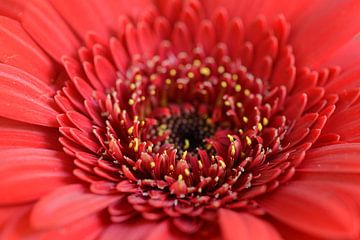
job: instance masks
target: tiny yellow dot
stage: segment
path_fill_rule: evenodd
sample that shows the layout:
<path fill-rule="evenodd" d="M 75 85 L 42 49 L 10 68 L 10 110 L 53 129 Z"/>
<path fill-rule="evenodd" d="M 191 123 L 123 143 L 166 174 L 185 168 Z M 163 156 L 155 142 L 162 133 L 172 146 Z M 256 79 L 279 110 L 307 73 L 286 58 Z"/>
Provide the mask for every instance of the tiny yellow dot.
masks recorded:
<path fill-rule="evenodd" d="M 235 86 L 235 90 L 236 92 L 240 92 L 242 88 L 240 84 L 236 84 Z"/>
<path fill-rule="evenodd" d="M 134 130 L 134 127 L 132 126 L 127 130 L 129 131 L 127 131 L 130 136 L 133 132 Z"/>
<path fill-rule="evenodd" d="M 244 91 L 244 95 L 247 96 L 249 96 L 251 93 L 249 89 L 245 89 Z"/>
<path fill-rule="evenodd" d="M 184 149 L 187 150 L 190 146 L 190 141 L 187 139 L 185 139 L 184 142 Z"/>
<path fill-rule="evenodd" d="M 258 123 L 257 126 L 259 131 L 262 131 L 263 127 L 261 123 Z"/>
<path fill-rule="evenodd" d="M 142 80 L 142 76 L 140 74 L 136 74 L 135 77 L 136 82 L 137 81 L 141 81 Z"/>
<path fill-rule="evenodd" d="M 135 104 L 135 101 L 133 99 L 129 99 L 128 103 L 130 104 L 128 105 L 132 105 L 131 106 Z"/>
<path fill-rule="evenodd" d="M 246 136 L 246 141 L 248 145 L 251 145 L 252 143 L 252 139 L 251 141 L 250 137 Z"/>
<path fill-rule="evenodd" d="M 136 85 L 133 83 L 130 84 L 130 89 L 133 90 L 136 88 Z"/>
<path fill-rule="evenodd" d="M 154 168 L 155 166 L 155 162 L 151 162 L 150 165 L 151 168 Z"/>
<path fill-rule="evenodd" d="M 193 62 L 193 65 L 197 67 L 201 66 L 201 61 L 199 59 L 195 59 Z"/>
<path fill-rule="evenodd" d="M 236 106 L 239 108 L 242 108 L 243 106 L 244 105 L 240 102 L 236 102 Z"/>
<path fill-rule="evenodd" d="M 183 180 L 183 176 L 184 175 L 180 174 L 178 176 L 178 181 L 182 181 Z"/>
<path fill-rule="evenodd" d="M 236 81 L 240 78 L 239 77 L 237 74 L 233 74 L 232 77 L 233 80 Z"/>
<path fill-rule="evenodd" d="M 266 117 L 264 118 L 263 119 L 263 125 L 266 126 L 268 125 L 269 121 Z"/>
<path fill-rule="evenodd" d="M 227 82 L 223 81 L 221 83 L 221 87 L 226 88 L 227 86 Z"/>
<path fill-rule="evenodd" d="M 188 72 L 187 74 L 188 78 L 192 79 L 193 77 L 194 79 L 194 75 L 195 76 L 193 72 Z"/>
<path fill-rule="evenodd" d="M 205 76 L 210 76 L 211 72 L 210 68 L 206 67 L 202 67 L 201 69 L 200 67 L 200 73 Z"/>
<path fill-rule="evenodd" d="M 248 123 L 248 118 L 245 116 L 243 116 L 243 119 L 244 123 Z"/>
<path fill-rule="evenodd" d="M 187 177 L 188 175 L 189 177 L 190 173 L 189 169 L 185 169 L 184 172 Z"/>
<path fill-rule="evenodd" d="M 171 84 L 171 79 L 167 78 L 165 81 L 166 84 L 169 85 Z"/>
<path fill-rule="evenodd" d="M 175 69 L 171 69 L 170 72 L 170 76 L 174 76 L 172 77 L 176 76 L 177 72 Z"/>

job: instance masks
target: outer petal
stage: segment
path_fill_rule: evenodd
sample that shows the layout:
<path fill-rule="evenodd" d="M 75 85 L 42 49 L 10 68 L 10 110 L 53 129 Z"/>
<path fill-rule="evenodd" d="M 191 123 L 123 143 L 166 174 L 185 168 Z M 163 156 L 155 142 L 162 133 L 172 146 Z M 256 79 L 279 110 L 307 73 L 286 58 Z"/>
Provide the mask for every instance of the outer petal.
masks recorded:
<path fill-rule="evenodd" d="M 105 230 L 100 238 L 100 240 L 112 240 L 117 238 L 120 236 L 126 236 L 127 239 L 137 240 L 141 240 L 145 238 L 152 230 L 157 224 L 159 224 L 154 221 L 147 221 L 143 219 L 137 219 L 130 221 L 119 224 L 112 224 Z"/>
<path fill-rule="evenodd" d="M 44 126 L 57 126 L 56 117 L 57 113 L 55 109 L 55 105 L 53 100 L 49 95 L 53 92 L 46 84 L 30 75 L 16 68 L 4 64 L 0 64 L 0 116 L 10 118 L 16 120 Z"/>
<path fill-rule="evenodd" d="M 2 46 L 0 49 L 0 62 L 17 67 L 37 77 L 43 81 L 49 83 L 52 81 L 54 74 L 54 68 L 53 64 L 49 58 L 44 53 L 32 40 L 17 21 L 1 16 L 0 19 L 0 45 Z"/>
<path fill-rule="evenodd" d="M 24 28 L 43 49 L 51 56 L 56 60 L 60 62 L 63 55 L 76 55 L 76 52 L 80 44 L 78 40 L 58 14 L 48 2 L 43 0 L 35 0 L 33 1 L 29 1 L 23 14 L 21 20 Z"/>
<path fill-rule="evenodd" d="M 219 212 L 219 220 L 220 226 L 222 230 L 223 239 L 228 240 L 233 240 L 240 239 L 245 240 L 249 239 L 268 240 L 272 240 L 281 239 L 279 233 L 268 223 L 258 218 L 247 213 L 238 213 L 231 210 L 221 209 Z"/>
<path fill-rule="evenodd" d="M 59 227 L 65 225 L 94 213 L 98 212 L 106 207 L 113 202 L 119 199 L 119 196 L 103 195 L 96 195 L 87 192 L 86 188 L 79 184 L 73 184 L 58 189 L 46 196 L 36 203 L 33 209 L 31 217 L 31 223 L 34 227 L 42 229 Z"/>
<path fill-rule="evenodd" d="M 42 196 L 50 192 L 54 189 L 65 184 L 68 184 L 73 178 L 66 164 L 68 157 L 61 152 L 50 150 L 27 148 L 23 149 L 19 149 L 1 150 L 0 155 L 0 173 L 1 177 L 0 186 L 0 204 L 10 204 L 26 202 L 37 199 Z"/>
<path fill-rule="evenodd" d="M 354 239 L 359 232 L 359 219 L 354 206 L 351 201 L 345 201 L 336 191 L 331 191 L 327 188 L 320 189 L 307 184 L 303 184 L 300 182 L 293 182 L 280 188 L 273 193 L 265 197 L 258 201 L 261 206 L 272 216 L 282 222 L 296 229 L 315 236 L 327 239 Z"/>
<path fill-rule="evenodd" d="M 58 140 L 59 134 L 57 129 L 50 129 L 45 127 L 37 126 L 33 125 L 6 119 L 0 117 L 0 149 L 7 148 L 33 148 L 52 149 L 56 149 L 60 150 L 62 147 Z"/>
<path fill-rule="evenodd" d="M 359 32 L 360 28 L 360 2 L 356 0 L 346 0 L 342 1 L 323 1 L 323 3 L 310 11 L 299 20 L 298 24 L 294 28 L 293 32 L 290 38 L 291 44 L 293 45 L 296 58 L 298 64 L 316 67 L 322 63 L 338 49 L 344 45 L 349 41 Z"/>

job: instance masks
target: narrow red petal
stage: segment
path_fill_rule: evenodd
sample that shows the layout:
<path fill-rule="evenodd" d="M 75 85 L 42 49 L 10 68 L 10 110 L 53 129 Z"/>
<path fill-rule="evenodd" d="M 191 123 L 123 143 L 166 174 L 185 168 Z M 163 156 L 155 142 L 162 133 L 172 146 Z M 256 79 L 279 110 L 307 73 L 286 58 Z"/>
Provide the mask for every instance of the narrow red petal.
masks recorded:
<path fill-rule="evenodd" d="M 264 240 L 272 240 L 281 239 L 279 233 L 268 223 L 254 216 L 247 213 L 241 213 L 230 210 L 225 209 L 221 209 L 219 212 L 219 223 L 221 227 L 223 239 L 228 240 L 234 240 L 238 239 L 249 240 L 254 238 Z"/>
<path fill-rule="evenodd" d="M 33 209 L 31 217 L 31 224 L 35 227 L 41 229 L 52 228 L 62 226 L 97 212 L 105 208 L 110 204 L 118 200 L 120 196 L 114 196 L 108 195 L 106 196 L 93 194 L 87 192 L 87 188 L 79 184 L 74 184 L 72 185 L 68 185 L 57 189 L 36 203 Z"/>
<path fill-rule="evenodd" d="M 2 180 L 0 183 L 0 204 L 10 204 L 26 202 L 37 199 L 50 192 L 56 188 L 69 183 L 73 178 L 71 173 L 68 168 L 71 166 L 67 156 L 61 152 L 50 150 L 27 148 L 22 149 L 15 149 L 1 150 L 0 155 L 1 162 L 0 169 L 0 175 L 2 176 Z"/>

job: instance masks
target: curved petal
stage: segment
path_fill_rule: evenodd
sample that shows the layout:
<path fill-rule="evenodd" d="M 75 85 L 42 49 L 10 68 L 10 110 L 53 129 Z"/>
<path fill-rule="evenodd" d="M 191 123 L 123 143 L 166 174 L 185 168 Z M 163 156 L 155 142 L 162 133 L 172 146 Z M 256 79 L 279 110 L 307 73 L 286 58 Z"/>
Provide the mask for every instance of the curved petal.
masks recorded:
<path fill-rule="evenodd" d="M 16 68 L 4 64 L 0 64 L 0 116 L 20 121 L 40 125 L 53 127 L 58 125 L 56 119 L 57 111 L 56 113 L 54 100 L 49 96 L 52 94 L 52 90 L 43 82 L 28 74 Z"/>
<path fill-rule="evenodd" d="M 347 144 L 338 144 L 327 146 L 319 147 L 308 151 L 305 159 L 299 167 L 298 171 L 305 172 L 315 172 L 322 173 L 320 172 L 333 173 L 360 173 L 360 163 L 359 159 L 360 153 L 360 143 L 351 143 Z"/>
<path fill-rule="evenodd" d="M 3 118 L 0 117 L 0 149 L 9 148 L 36 148 L 49 149 L 60 150 L 62 147 L 58 140 L 59 134 L 57 129 L 50 129 L 45 127 L 37 126 Z"/>
<path fill-rule="evenodd" d="M 63 55 L 76 55 L 78 49 L 80 45 L 79 41 L 51 5 L 46 1 L 41 0 L 37 1 L 31 1 L 27 4 L 21 19 L 22 24 L 24 28 L 31 36 L 42 48 L 45 51 L 56 60 L 60 62 Z"/>
<path fill-rule="evenodd" d="M 278 232 L 268 223 L 254 216 L 247 213 L 241 213 L 230 210 L 224 209 L 220 209 L 219 214 L 219 223 L 222 231 L 223 239 L 228 240 L 234 240 L 238 239 L 247 240 L 247 239 L 270 240 L 282 239 Z"/>
<path fill-rule="evenodd" d="M 353 38 L 360 30 L 360 15 L 358 14 L 360 11 L 360 1 L 354 0 L 345 0 L 343 1 L 322 1 L 322 4 L 308 12 L 307 14 L 303 16 L 294 27 L 290 37 L 290 41 L 293 46 L 298 65 L 305 65 L 315 67 L 317 67 L 335 52 Z"/>
<path fill-rule="evenodd" d="M 296 229 L 315 236 L 327 239 L 354 239 L 359 232 L 359 218 L 356 212 L 355 206 L 348 199 L 344 199 L 341 195 L 334 191 L 330 191 L 326 188 L 320 189 L 307 184 L 303 184 L 300 182 L 293 182 L 283 186 L 271 194 L 258 200 L 258 203 L 272 216 L 285 224 L 290 226 Z"/>
<path fill-rule="evenodd" d="M 0 173 L 1 177 L 0 186 L 0 204 L 11 204 L 27 202 L 37 199 L 50 192 L 56 188 L 69 183 L 73 178 L 70 170 L 68 169 L 71 165 L 68 158 L 64 153 L 51 150 L 38 149 L 32 148 L 24 148 L 22 149 L 15 149 L 1 150 L 0 155 Z M 68 166 L 66 162 L 70 163 Z"/>
<path fill-rule="evenodd" d="M 5 17 L 0 16 L 0 62 L 19 68 L 29 73 L 45 82 L 49 84 L 52 80 L 54 76 L 54 67 L 52 61 L 44 53 L 33 41 L 23 29 L 20 24 L 16 21 Z"/>
<path fill-rule="evenodd" d="M 110 204 L 118 200 L 120 196 L 103 195 L 99 195 L 88 193 L 86 188 L 79 184 L 74 184 L 66 186 L 57 189 L 37 202 L 34 207 L 31 216 L 31 223 L 35 228 L 42 229 L 60 227 L 97 212 L 105 208 Z"/>
<path fill-rule="evenodd" d="M 100 238 L 100 240 L 112 240 L 117 238 L 120 236 L 126 236 L 127 239 L 137 240 L 141 240 L 145 238 L 152 230 L 158 224 L 154 221 L 147 221 L 143 219 L 139 218 L 141 219 L 136 219 L 132 220 L 119 224 L 111 224 L 102 234 Z"/>

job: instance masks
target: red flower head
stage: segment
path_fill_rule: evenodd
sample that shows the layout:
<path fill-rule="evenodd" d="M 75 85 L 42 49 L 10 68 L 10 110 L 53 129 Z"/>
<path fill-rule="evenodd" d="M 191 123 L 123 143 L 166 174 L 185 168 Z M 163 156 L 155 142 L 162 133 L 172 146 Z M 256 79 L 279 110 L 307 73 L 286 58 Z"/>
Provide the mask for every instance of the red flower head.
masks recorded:
<path fill-rule="evenodd" d="M 283 0 L 256 1 L 216 0 L 138 0 L 134 1 L 66 0 L 2 0 L 0 4 L 0 92 L 0 239 L 149 239 L 358 239 L 360 235 L 360 161 L 360 42 L 354 37 L 360 30 L 360 0 L 333 1 Z"/>

